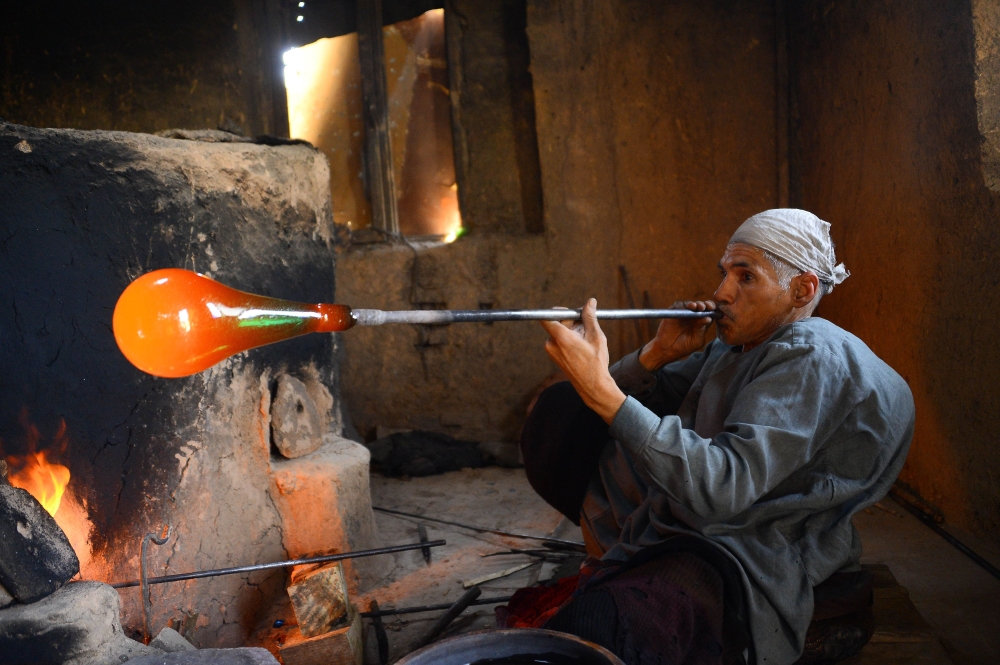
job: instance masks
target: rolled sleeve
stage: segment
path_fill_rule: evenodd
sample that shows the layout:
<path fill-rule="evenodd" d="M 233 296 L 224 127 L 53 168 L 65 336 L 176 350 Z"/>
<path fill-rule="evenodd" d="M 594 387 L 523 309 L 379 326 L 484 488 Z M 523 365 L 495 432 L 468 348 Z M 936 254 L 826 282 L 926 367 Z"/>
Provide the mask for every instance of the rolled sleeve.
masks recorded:
<path fill-rule="evenodd" d="M 661 418 L 632 397 L 627 397 L 615 416 L 609 429 L 610 436 L 622 443 L 631 453 L 639 455 L 648 443 L 661 422 Z"/>

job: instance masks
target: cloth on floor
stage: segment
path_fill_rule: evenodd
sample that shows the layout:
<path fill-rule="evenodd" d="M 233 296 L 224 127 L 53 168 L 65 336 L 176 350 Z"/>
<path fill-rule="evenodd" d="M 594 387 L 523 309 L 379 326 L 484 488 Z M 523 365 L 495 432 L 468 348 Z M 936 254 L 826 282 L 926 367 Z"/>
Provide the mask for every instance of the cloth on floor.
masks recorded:
<path fill-rule="evenodd" d="M 551 587 L 532 587 L 516 592 L 508 605 L 495 609 L 499 627 L 539 627 L 573 634 L 606 647 L 627 663 L 687 663 L 691 665 L 730 665 L 741 662 L 750 640 L 741 616 L 743 602 L 738 573 L 723 556 L 716 557 L 710 547 L 704 550 L 708 557 L 702 556 L 702 544 L 694 539 L 676 538 L 637 554 L 625 563 L 587 558 L 577 578 L 566 578 Z"/>
<path fill-rule="evenodd" d="M 514 593 L 507 605 L 498 606 L 494 609 L 498 628 L 539 628 L 570 600 L 578 585 L 580 575 L 573 575 L 562 579 L 550 586 L 540 585 L 520 589 Z"/>
<path fill-rule="evenodd" d="M 412 477 L 421 477 L 459 470 L 463 468 L 478 468 L 487 466 L 491 462 L 477 447 L 477 443 L 459 440 L 444 434 L 414 430 L 395 433 L 366 445 L 371 453 L 372 467 L 389 477 L 407 476 Z"/>

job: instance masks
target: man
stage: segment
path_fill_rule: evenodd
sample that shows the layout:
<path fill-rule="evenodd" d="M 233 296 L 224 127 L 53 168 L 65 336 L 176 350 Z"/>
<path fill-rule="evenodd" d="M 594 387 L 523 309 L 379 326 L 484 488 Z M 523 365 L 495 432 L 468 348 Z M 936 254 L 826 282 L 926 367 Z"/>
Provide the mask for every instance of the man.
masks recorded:
<path fill-rule="evenodd" d="M 614 588 L 592 606 L 623 625 L 616 632 L 601 626 L 582 629 L 597 640 L 616 643 L 635 662 L 653 662 L 642 654 L 661 654 L 668 636 L 695 644 L 700 630 L 717 633 L 697 657 L 679 647 L 671 657 L 710 663 L 726 642 L 715 605 L 729 566 L 742 593 L 743 624 L 750 630 L 750 663 L 784 665 L 798 660 L 814 608 L 813 589 L 838 572 L 857 570 L 862 545 L 850 517 L 884 496 L 903 465 L 915 425 L 912 397 L 904 380 L 854 336 L 827 321 L 811 316 L 822 298 L 850 274 L 835 259 L 827 223 L 803 210 L 777 209 L 751 216 L 733 235 L 719 264 L 722 280 L 712 300 L 676 304 L 708 315 L 696 320 L 663 320 L 654 339 L 609 369 L 607 343 L 595 317 L 595 299 L 584 306 L 582 327 L 543 322 L 550 337 L 545 348 L 567 377 L 583 405 L 577 414 L 555 386 L 542 394 L 521 438 L 529 478 L 540 494 L 582 526 L 588 551 L 606 565 L 641 559 L 644 551 L 673 551 L 674 562 L 636 574 L 625 586 L 646 599 L 654 588 L 651 584 L 681 564 L 692 572 L 674 576 L 670 592 L 655 604 L 634 609 L 628 593 Z M 572 631 L 584 617 L 579 589 L 575 600 L 547 625 Z M 656 621 L 665 606 L 687 627 L 682 630 Z M 684 611 L 675 611 L 668 596 L 685 598 Z M 711 587 L 716 601 L 691 599 Z M 714 315 L 717 338 L 706 345 Z M 599 443 L 583 443 L 595 431 Z"/>

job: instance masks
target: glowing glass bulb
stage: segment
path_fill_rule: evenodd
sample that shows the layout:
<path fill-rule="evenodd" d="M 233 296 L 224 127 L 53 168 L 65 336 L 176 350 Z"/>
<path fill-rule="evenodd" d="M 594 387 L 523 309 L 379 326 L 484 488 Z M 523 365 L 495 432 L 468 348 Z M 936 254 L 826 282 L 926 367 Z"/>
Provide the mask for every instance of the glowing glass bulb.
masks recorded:
<path fill-rule="evenodd" d="M 187 376 L 204 370 L 236 353 L 311 332 L 334 332 L 349 329 L 355 322 L 349 307 L 335 304 L 304 304 L 256 295 L 230 288 L 200 274 L 180 269 L 164 269 L 145 274 L 130 284 L 120 296 L 113 315 L 113 330 L 119 348 L 129 361 L 139 369 L 155 376 L 173 378 Z"/>

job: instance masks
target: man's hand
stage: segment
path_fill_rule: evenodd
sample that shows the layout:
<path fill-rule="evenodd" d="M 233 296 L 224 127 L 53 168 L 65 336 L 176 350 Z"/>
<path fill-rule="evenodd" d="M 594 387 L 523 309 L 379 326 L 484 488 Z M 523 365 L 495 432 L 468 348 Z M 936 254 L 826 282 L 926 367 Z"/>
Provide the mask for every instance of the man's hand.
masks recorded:
<path fill-rule="evenodd" d="M 640 352 L 639 361 L 648 371 L 654 371 L 667 364 L 680 359 L 703 348 L 707 342 L 708 330 L 712 323 L 712 319 L 707 317 L 700 319 L 663 319 L 653 340 L 647 343 Z M 717 304 L 713 301 L 677 301 L 670 307 L 674 309 L 688 309 L 692 311 L 714 311 Z"/>
<path fill-rule="evenodd" d="M 550 335 L 544 349 L 565 374 L 585 403 L 610 425 L 626 398 L 608 371 L 609 357 L 606 337 L 598 324 L 596 316 L 597 302 L 592 297 L 582 309 L 582 326 L 573 326 L 573 322 L 563 322 L 541 321 L 542 326 Z"/>

